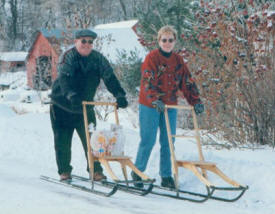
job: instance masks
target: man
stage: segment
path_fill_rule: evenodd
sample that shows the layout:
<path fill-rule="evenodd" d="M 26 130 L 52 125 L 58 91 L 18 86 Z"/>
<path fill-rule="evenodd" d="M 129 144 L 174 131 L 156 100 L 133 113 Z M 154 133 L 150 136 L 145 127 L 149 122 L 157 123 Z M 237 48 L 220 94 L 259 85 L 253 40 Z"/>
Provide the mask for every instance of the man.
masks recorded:
<path fill-rule="evenodd" d="M 58 76 L 52 86 L 50 115 L 52 127 L 54 135 L 54 141 L 58 173 L 60 176 L 60 180 L 64 180 L 71 179 L 72 166 L 70 165 L 71 157 L 71 147 L 73 132 L 76 130 L 81 140 L 85 152 L 86 160 L 87 158 L 87 148 L 82 110 L 82 101 L 93 101 L 97 87 L 98 87 L 101 79 L 103 80 L 107 88 L 113 95 L 116 99 L 118 107 L 125 108 L 127 107 L 128 103 L 125 96 L 126 95 L 115 75 L 107 59 L 101 54 L 93 49 L 93 42 L 97 35 L 95 32 L 87 29 L 76 31 L 75 35 L 74 46 L 65 52 L 60 58 L 58 66 Z M 99 162 L 94 162 L 94 180 L 98 181 L 99 180 L 106 179 L 106 177 L 102 172 L 103 170 Z M 96 124 L 95 114 L 92 106 L 88 110 L 88 122 Z"/>

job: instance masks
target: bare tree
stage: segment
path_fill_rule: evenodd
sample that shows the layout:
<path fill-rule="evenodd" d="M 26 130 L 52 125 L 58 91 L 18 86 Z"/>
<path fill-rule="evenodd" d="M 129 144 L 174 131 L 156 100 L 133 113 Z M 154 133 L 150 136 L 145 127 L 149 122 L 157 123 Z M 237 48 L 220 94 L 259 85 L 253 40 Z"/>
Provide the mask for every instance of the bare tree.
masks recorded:
<path fill-rule="evenodd" d="M 4 41 L 5 46 L 4 49 L 9 50 L 13 49 L 16 50 L 25 50 L 30 47 L 33 41 L 33 33 L 42 28 L 52 29 L 56 28 L 69 29 L 84 28 L 96 25 L 96 24 L 107 23 L 136 18 L 140 10 L 139 9 L 148 11 L 152 1 L 142 0 L 122 0 L 118 1 L 108 0 L 81 0 L 83 1 L 72 0 L 0 0 L 0 39 Z"/>
<path fill-rule="evenodd" d="M 18 4 L 17 0 L 9 0 L 11 16 L 11 38 L 12 42 L 14 42 L 17 36 L 17 28 L 18 22 L 17 24 L 18 18 Z"/>
<path fill-rule="evenodd" d="M 121 6 L 124 16 L 125 20 L 127 17 L 127 10 L 125 4 L 126 3 L 122 0 L 119 0 Z"/>

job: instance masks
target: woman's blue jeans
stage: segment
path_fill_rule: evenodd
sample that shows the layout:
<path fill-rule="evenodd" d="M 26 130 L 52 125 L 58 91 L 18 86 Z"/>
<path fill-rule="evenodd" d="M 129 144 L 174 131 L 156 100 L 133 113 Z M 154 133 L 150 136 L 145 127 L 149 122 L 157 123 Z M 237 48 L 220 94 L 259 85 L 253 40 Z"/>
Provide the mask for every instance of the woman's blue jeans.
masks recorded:
<path fill-rule="evenodd" d="M 145 171 L 150 155 L 154 145 L 155 145 L 158 128 L 160 129 L 160 135 L 159 139 L 160 145 L 160 171 L 159 173 L 161 177 L 167 177 L 171 176 L 171 167 L 170 152 L 166 126 L 164 113 L 159 113 L 155 108 L 151 108 L 141 104 L 140 103 L 139 108 L 140 135 L 141 139 L 139 146 L 135 163 L 136 167 L 141 171 Z M 176 131 L 177 109 L 168 109 L 168 113 L 171 131 L 171 135 L 175 135 Z"/>

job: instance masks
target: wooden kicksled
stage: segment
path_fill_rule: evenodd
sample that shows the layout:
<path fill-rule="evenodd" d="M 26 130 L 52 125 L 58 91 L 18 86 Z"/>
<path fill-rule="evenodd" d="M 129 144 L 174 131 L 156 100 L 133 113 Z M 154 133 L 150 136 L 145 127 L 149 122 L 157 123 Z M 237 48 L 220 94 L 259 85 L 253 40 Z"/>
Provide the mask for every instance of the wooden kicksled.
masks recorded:
<path fill-rule="evenodd" d="M 91 140 L 89 131 L 89 127 L 87 115 L 87 106 L 90 105 L 95 106 L 102 105 L 111 106 L 114 108 L 115 118 L 116 124 L 119 125 L 119 121 L 117 107 L 117 103 L 101 102 L 89 102 L 83 101 L 83 108 L 84 122 L 87 142 L 88 154 L 88 161 L 90 176 L 90 181 L 93 190 L 95 188 L 94 174 L 94 161 L 99 161 L 104 167 L 110 177 L 114 181 L 102 181 L 101 184 L 105 186 L 108 186 L 112 188 L 116 187 L 120 190 L 136 194 L 143 195 L 150 193 L 153 187 L 153 183 L 155 180 L 150 178 L 135 167 L 135 166 L 131 160 L 131 157 L 122 155 L 123 156 L 106 156 L 98 157 L 93 154 L 93 149 L 91 145 Z M 137 183 L 143 183 L 147 188 L 142 189 L 134 187 L 133 185 L 137 181 L 128 180 L 127 173 L 127 167 L 128 167 L 143 179 Z M 124 180 L 119 179 L 119 177 L 115 174 L 110 165 L 110 162 L 117 162 L 120 164 L 124 178 Z M 72 176 L 76 178 L 81 179 L 81 177 L 77 176 Z"/>
<path fill-rule="evenodd" d="M 169 143 L 169 146 L 171 153 L 172 170 L 174 178 L 176 188 L 173 195 L 166 195 L 176 198 L 198 202 L 202 202 L 208 199 L 212 199 L 219 200 L 227 202 L 232 202 L 238 200 L 244 193 L 248 188 L 248 186 L 244 186 L 233 180 L 227 176 L 219 169 L 215 163 L 205 161 L 203 156 L 198 125 L 196 115 L 193 107 L 191 106 L 165 105 L 165 115 L 166 125 Z M 182 109 L 189 110 L 192 112 L 194 126 L 195 136 L 172 135 L 171 132 L 170 125 L 168 117 L 168 108 L 178 109 L 178 110 Z M 188 137 L 195 138 L 199 156 L 199 160 L 197 161 L 177 160 L 175 154 L 175 148 L 173 142 L 173 138 L 190 138 Z M 179 175 L 178 170 L 180 166 L 191 171 L 206 187 L 207 193 L 203 194 L 185 191 L 179 189 Z M 216 175 L 224 181 L 228 185 L 225 187 L 221 187 L 217 186 L 210 181 L 207 177 L 207 172 L 209 171 Z M 238 192 L 236 196 L 230 198 L 221 196 L 214 196 L 216 192 L 221 192 L 224 191 L 234 191 Z M 187 194 L 195 197 L 190 198 L 181 196 L 181 194 Z"/>

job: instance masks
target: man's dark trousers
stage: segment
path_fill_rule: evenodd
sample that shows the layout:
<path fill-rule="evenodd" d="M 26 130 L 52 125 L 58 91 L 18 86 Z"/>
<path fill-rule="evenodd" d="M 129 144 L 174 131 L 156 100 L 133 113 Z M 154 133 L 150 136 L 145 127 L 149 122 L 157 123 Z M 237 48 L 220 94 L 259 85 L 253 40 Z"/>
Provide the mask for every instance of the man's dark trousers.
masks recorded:
<path fill-rule="evenodd" d="M 87 162 L 87 169 L 89 172 L 87 153 L 87 148 L 85 131 L 83 115 L 81 114 L 77 114 L 71 113 L 62 109 L 55 105 L 51 105 L 50 110 L 50 115 L 51 123 L 54 135 L 54 140 L 56 159 L 59 174 L 66 173 L 71 173 L 73 167 L 70 165 L 71 159 L 71 147 L 73 134 L 74 130 L 76 130 L 81 140 Z M 94 162 L 94 172 L 102 172 L 103 170 L 99 162 Z"/>

